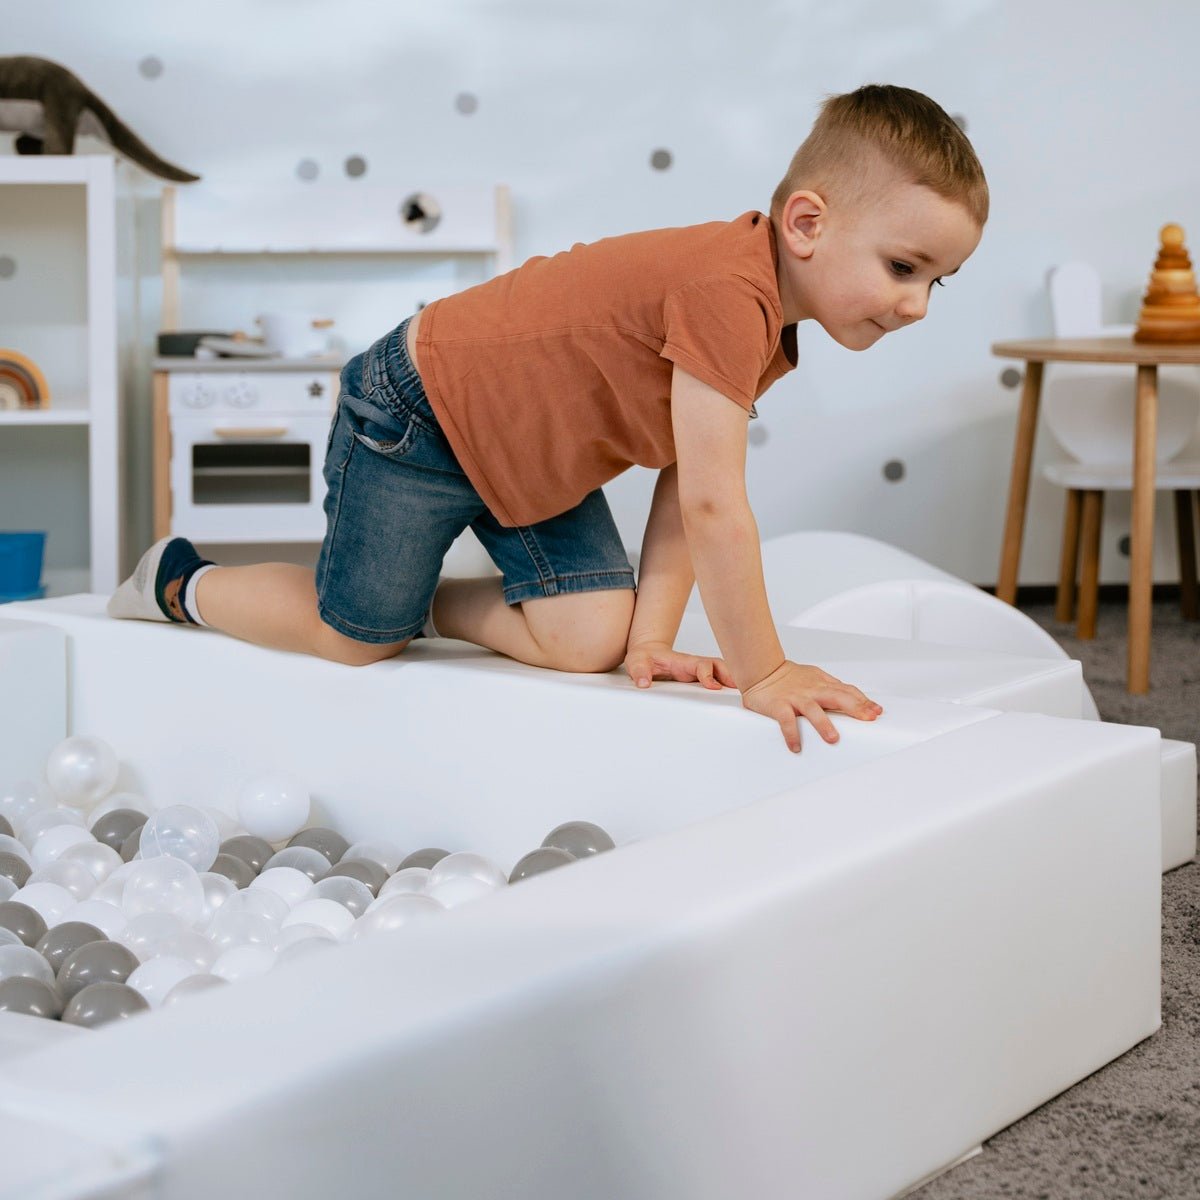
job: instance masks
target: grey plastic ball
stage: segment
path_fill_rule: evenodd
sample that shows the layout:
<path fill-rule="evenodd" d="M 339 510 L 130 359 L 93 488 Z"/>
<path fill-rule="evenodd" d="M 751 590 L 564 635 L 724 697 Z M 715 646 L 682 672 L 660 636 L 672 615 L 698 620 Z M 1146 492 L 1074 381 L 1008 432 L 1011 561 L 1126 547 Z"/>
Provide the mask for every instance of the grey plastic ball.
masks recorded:
<path fill-rule="evenodd" d="M 515 865 L 509 877 L 509 884 L 576 861 L 575 856 L 564 849 L 556 847 L 539 847 L 523 856 Z"/>
<path fill-rule="evenodd" d="M 126 841 L 133 832 L 140 830 L 147 820 L 147 815 L 132 809 L 116 809 L 97 820 L 91 828 L 91 833 L 96 840 L 110 847 L 119 853 Z"/>
<path fill-rule="evenodd" d="M 0 835 L 14 837 L 14 832 L 10 823 L 6 817 L 0 815 Z"/>
<path fill-rule="evenodd" d="M 240 859 L 249 865 L 257 875 L 260 872 L 267 861 L 275 853 L 270 844 L 264 839 L 253 835 L 245 834 L 226 839 L 219 847 L 219 854 L 228 854 Z"/>
<path fill-rule="evenodd" d="M 116 1020 L 124 1019 L 150 1009 L 149 1003 L 136 990 L 124 983 L 98 982 L 85 987 L 70 1000 L 62 1014 L 62 1022 L 91 1028 Z"/>
<path fill-rule="evenodd" d="M 8 928 L 19 937 L 25 945 L 34 948 L 47 931 L 46 922 L 36 910 L 18 901 L 5 901 L 0 904 L 0 927 Z"/>
<path fill-rule="evenodd" d="M 100 982 L 115 983 L 124 983 L 132 972 L 140 965 L 138 958 L 124 945 L 110 941 L 87 943 L 67 956 L 57 974 L 58 989 L 65 1000 L 69 1000 L 84 988 Z"/>
<path fill-rule="evenodd" d="M 326 857 L 331 865 L 336 865 L 349 847 L 349 842 L 337 831 L 324 827 L 313 827 L 299 832 L 287 842 L 287 847 L 307 847 L 317 850 Z"/>
<path fill-rule="evenodd" d="M 543 847 L 555 847 L 565 850 L 575 858 L 580 858 L 613 849 L 616 845 L 606 831 L 591 822 L 581 821 L 571 821 L 558 826 L 547 835 L 542 844 Z"/>
<path fill-rule="evenodd" d="M 256 877 L 256 871 L 244 860 L 231 854 L 219 853 L 208 871 L 228 877 L 239 889 L 247 887 Z"/>
<path fill-rule="evenodd" d="M 67 958 L 83 945 L 110 940 L 99 928 L 86 922 L 66 921 L 49 930 L 38 942 L 36 948 L 47 961 L 57 976 Z"/>
<path fill-rule="evenodd" d="M 41 981 L 27 977 L 12 977 L 0 982 L 0 1011 L 10 1012 L 56 1020 L 63 1012 L 63 1002 L 56 989 Z"/>
<path fill-rule="evenodd" d="M 413 852 L 403 859 L 397 870 L 403 870 L 410 867 L 418 867 L 431 868 L 451 852 L 438 848 L 424 848 Z"/>
<path fill-rule="evenodd" d="M 10 852 L 0 852 L 0 877 L 5 877 L 9 879 L 19 888 L 24 886 L 32 872 L 31 868 L 25 860 Z"/>
<path fill-rule="evenodd" d="M 377 896 L 380 888 L 388 877 L 386 870 L 379 864 L 362 860 L 343 860 L 333 867 L 324 878 L 327 879 L 342 876 L 360 880 L 371 890 L 373 896 Z"/>

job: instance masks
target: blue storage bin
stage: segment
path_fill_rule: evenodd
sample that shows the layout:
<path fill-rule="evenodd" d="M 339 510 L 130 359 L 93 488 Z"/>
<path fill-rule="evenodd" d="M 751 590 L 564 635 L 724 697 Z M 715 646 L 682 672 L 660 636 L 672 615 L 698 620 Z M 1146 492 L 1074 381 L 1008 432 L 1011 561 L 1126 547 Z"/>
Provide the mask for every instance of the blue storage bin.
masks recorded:
<path fill-rule="evenodd" d="M 41 584 L 41 577 L 46 536 L 45 532 L 0 532 L 0 602 L 38 598 L 45 593 Z"/>

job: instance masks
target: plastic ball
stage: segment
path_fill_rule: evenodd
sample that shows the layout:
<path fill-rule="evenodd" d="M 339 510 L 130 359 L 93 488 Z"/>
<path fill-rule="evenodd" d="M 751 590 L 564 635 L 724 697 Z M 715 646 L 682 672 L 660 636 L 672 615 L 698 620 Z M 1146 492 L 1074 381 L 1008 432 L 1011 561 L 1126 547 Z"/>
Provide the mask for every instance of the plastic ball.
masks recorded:
<path fill-rule="evenodd" d="M 146 815 L 136 810 L 122 807 L 106 814 L 94 822 L 91 827 L 92 836 L 98 841 L 108 846 L 119 854 L 124 844 L 134 832 L 140 829 L 147 819 Z"/>
<path fill-rule="evenodd" d="M 22 842 L 14 836 L 0 834 L 0 853 L 10 854 L 22 859 L 32 867 L 32 858 L 29 848 Z"/>
<path fill-rule="evenodd" d="M 182 950 L 191 944 L 193 937 L 202 937 L 175 914 L 159 912 L 149 912 L 130 919 L 115 939 L 132 951 L 140 961 L 145 962 L 151 958 L 167 955 L 192 957 Z"/>
<path fill-rule="evenodd" d="M 34 946 L 46 934 L 48 926 L 46 921 L 36 909 L 20 901 L 11 899 L 0 904 L 0 928 L 6 928 L 17 935 L 26 946 Z"/>
<path fill-rule="evenodd" d="M 98 982 L 124 983 L 139 966 L 136 956 L 124 945 L 111 941 L 90 942 L 78 948 L 65 958 L 57 974 L 57 987 L 64 1000 L 68 1000 L 84 988 Z"/>
<path fill-rule="evenodd" d="M 53 863 L 64 850 L 73 845 L 85 844 L 95 841 L 88 830 L 68 824 L 54 826 L 40 836 L 32 847 L 31 855 L 35 869 Z"/>
<path fill-rule="evenodd" d="M 131 919 L 149 912 L 172 913 L 190 925 L 200 920 L 204 911 L 204 890 L 197 873 L 188 863 L 170 856 L 161 856 L 140 861 L 123 885 L 122 909 Z"/>
<path fill-rule="evenodd" d="M 599 826 L 587 821 L 571 821 L 558 826 L 543 839 L 542 846 L 563 849 L 576 858 L 586 857 L 615 848 L 615 844 L 609 834 Z"/>
<path fill-rule="evenodd" d="M 80 864 L 91 873 L 96 883 L 103 883 L 122 863 L 119 853 L 108 846 L 94 840 L 87 842 L 81 842 L 67 847 L 59 856 L 57 862 L 62 863 L 68 862 Z"/>
<path fill-rule="evenodd" d="M 354 937 L 358 938 L 395 931 L 414 921 L 443 912 L 443 907 L 438 901 L 427 895 L 401 894 L 387 899 L 355 923 Z"/>
<path fill-rule="evenodd" d="M 430 869 L 423 867 L 408 867 L 400 870 L 386 881 L 379 891 L 379 899 L 396 894 L 418 894 L 424 891 L 428 883 Z"/>
<path fill-rule="evenodd" d="M 83 989 L 73 997 L 64 1009 L 61 1019 L 64 1024 L 72 1024 L 92 1028 L 114 1021 L 126 1019 L 149 1009 L 148 1002 L 134 989 L 123 983 L 99 982 Z"/>
<path fill-rule="evenodd" d="M 313 884 L 303 898 L 307 900 L 328 899 L 343 905 L 355 917 L 361 916 L 373 901 L 373 896 L 368 886 L 359 880 L 346 876 L 331 876 Z"/>
<path fill-rule="evenodd" d="M 15 977 L 26 977 L 38 980 L 52 987 L 56 981 L 53 969 L 44 957 L 36 950 L 28 946 L 5 945 L 0 947 L 0 981 Z"/>
<path fill-rule="evenodd" d="M 36 949 L 47 961 L 56 975 L 64 960 L 79 947 L 93 942 L 107 940 L 103 932 L 97 927 L 89 923 L 73 921 L 66 921 L 48 931 L 38 943 Z"/>
<path fill-rule="evenodd" d="M 301 780 L 287 773 L 277 772 L 249 780 L 240 787 L 237 797 L 237 811 L 239 820 L 249 833 L 272 843 L 287 840 L 297 833 L 308 820 L 310 811 L 310 794 Z"/>
<path fill-rule="evenodd" d="M 398 869 L 405 856 L 398 846 L 389 841 L 378 839 L 367 839 L 352 844 L 346 851 L 343 857 L 348 860 L 376 862 L 390 875 Z"/>
<path fill-rule="evenodd" d="M 555 868 L 573 863 L 576 859 L 569 851 L 558 847 L 539 847 L 524 855 L 515 865 L 509 877 L 510 884 Z"/>
<path fill-rule="evenodd" d="M 66 889 L 77 901 L 85 899 L 94 891 L 97 885 L 96 879 L 83 864 L 64 860 L 60 858 L 38 869 L 29 876 L 28 884 L 46 882 L 56 884 Z"/>
<path fill-rule="evenodd" d="M 208 929 L 208 938 L 219 953 L 243 944 L 258 944 L 276 950 L 281 943 L 280 924 L 259 913 L 243 911 L 227 911 L 229 901 L 217 913 Z"/>
<path fill-rule="evenodd" d="M 175 805 L 161 809 L 150 816 L 142 827 L 139 840 L 139 846 L 143 860 L 163 855 L 185 862 L 196 872 L 209 870 L 217 856 L 221 841 L 216 823 L 207 814 L 196 808 L 185 805 Z"/>
<path fill-rule="evenodd" d="M 219 853 L 210 868 L 211 873 L 218 874 L 228 879 L 234 886 L 235 890 L 246 887 L 253 881 L 256 876 L 254 869 L 242 859 L 226 853 Z"/>
<path fill-rule="evenodd" d="M 212 820 L 218 829 L 219 838 L 222 842 L 243 832 L 236 819 L 221 809 L 211 806 L 200 806 L 200 810 Z"/>
<path fill-rule="evenodd" d="M 379 863 L 343 858 L 337 865 L 331 868 L 325 878 L 349 877 L 364 883 L 375 896 L 389 876 Z"/>
<path fill-rule="evenodd" d="M 93 893 L 92 897 L 79 903 L 70 911 L 69 918 L 71 923 L 82 922 L 93 925 L 101 930 L 109 939 L 116 939 L 128 925 L 129 921 L 119 906 L 97 899 Z"/>
<path fill-rule="evenodd" d="M 336 944 L 338 940 L 326 927 L 308 923 L 297 923 L 281 928 L 281 954 L 291 946 L 307 940 L 317 940 L 329 943 Z"/>
<path fill-rule="evenodd" d="M 78 808 L 87 808 L 101 800 L 113 790 L 118 774 L 118 763 L 116 755 L 111 746 L 100 738 L 88 735 L 77 735 L 61 741 L 49 753 L 45 767 L 47 781 L 60 802 Z"/>
<path fill-rule="evenodd" d="M 256 914 L 266 918 L 278 926 L 289 914 L 291 907 L 283 897 L 268 888 L 260 888 L 248 887 L 229 897 L 219 911 L 218 915 L 239 912 Z"/>
<path fill-rule="evenodd" d="M 74 826 L 86 832 L 83 816 L 77 810 L 60 807 L 41 809 L 34 813 L 19 826 L 17 835 L 20 841 L 30 850 L 47 831 L 58 826 Z"/>
<path fill-rule="evenodd" d="M 14 830 L 19 829 L 23 822 L 38 811 L 54 807 L 55 799 L 47 786 L 34 780 L 22 780 L 0 789 L 0 814 L 7 820 Z"/>
<path fill-rule="evenodd" d="M 304 873 L 312 884 L 322 878 L 330 869 L 329 860 L 319 851 L 310 847 L 296 846 L 282 849 L 273 855 L 264 865 L 260 875 L 274 868 L 292 868 Z"/>
<path fill-rule="evenodd" d="M 54 986 L 28 977 L 14 976 L 0 983 L 0 1011 L 17 1013 L 54 1020 L 63 1012 L 62 1000 Z"/>
<path fill-rule="evenodd" d="M 450 852 L 440 848 L 426 847 L 413 852 L 406 856 L 399 865 L 398 871 L 413 867 L 421 867 L 430 869 L 443 858 L 447 857 Z"/>
<path fill-rule="evenodd" d="M 297 924 L 313 924 L 326 928 L 334 937 L 341 937 L 354 923 L 355 917 L 343 904 L 331 899 L 318 898 L 303 901 L 297 905 L 283 922 L 283 928 Z"/>
<path fill-rule="evenodd" d="M 126 982 L 143 996 L 152 1008 L 160 1006 L 169 992 L 184 979 L 203 973 L 192 960 L 168 955 L 152 959 L 142 964 L 130 974 Z"/>
<path fill-rule="evenodd" d="M 315 849 L 324 855 L 330 864 L 335 865 L 344 855 L 350 845 L 341 834 L 326 827 L 320 826 L 302 830 L 289 840 L 288 847 L 304 846 Z"/>
<path fill-rule="evenodd" d="M 308 956 L 313 953 L 321 953 L 338 944 L 337 940 L 330 937 L 306 937 L 283 947 L 278 954 L 275 961 L 275 966 L 279 966 Z"/>
<path fill-rule="evenodd" d="M 231 856 L 244 862 L 256 874 L 264 868 L 266 862 L 275 854 L 271 844 L 262 838 L 249 834 L 241 834 L 225 840 L 219 848 L 219 855 Z"/>
<path fill-rule="evenodd" d="M 0 872 L 0 902 L 4 902 L 10 899 L 15 893 L 19 889 L 19 885 L 11 878 Z M 29 870 L 26 865 L 22 864 L 25 870 Z"/>
<path fill-rule="evenodd" d="M 162 1007 L 172 1007 L 176 1004 L 190 997 L 208 991 L 228 986 L 228 981 L 220 977 L 207 973 L 188 976 L 177 983 L 166 995 L 163 1001 Z"/>
<path fill-rule="evenodd" d="M 309 876 L 302 871 L 290 866 L 272 866 L 268 865 L 250 884 L 248 890 L 252 891 L 259 889 L 270 891 L 277 895 L 288 905 L 289 909 L 310 891 L 313 885 Z"/>
<path fill-rule="evenodd" d="M 204 894 L 204 912 L 199 923 L 201 925 L 207 925 L 224 902 L 238 890 L 236 884 L 226 876 L 209 870 L 199 875 Z"/>
<path fill-rule="evenodd" d="M 77 900 L 66 888 L 51 882 L 28 883 L 13 895 L 13 901 L 24 904 L 38 912 L 49 927 L 56 925 L 76 906 Z"/>
<path fill-rule="evenodd" d="M 127 791 L 112 793 L 88 812 L 86 820 L 87 826 L 91 829 L 104 817 L 115 811 L 120 810 L 139 813 L 144 817 L 148 817 L 153 810 L 149 802 L 142 796 L 136 793 Z"/>
<path fill-rule="evenodd" d="M 217 959 L 212 968 L 212 974 L 232 982 L 254 977 L 267 973 L 275 964 L 277 952 L 274 948 L 261 944 L 242 944 L 230 948 Z"/>
<path fill-rule="evenodd" d="M 494 888 L 507 885 L 507 875 L 495 863 L 481 855 L 469 852 L 458 852 L 446 856 L 431 868 L 426 888 L 432 889 L 451 879 L 464 878 L 473 878 Z"/>

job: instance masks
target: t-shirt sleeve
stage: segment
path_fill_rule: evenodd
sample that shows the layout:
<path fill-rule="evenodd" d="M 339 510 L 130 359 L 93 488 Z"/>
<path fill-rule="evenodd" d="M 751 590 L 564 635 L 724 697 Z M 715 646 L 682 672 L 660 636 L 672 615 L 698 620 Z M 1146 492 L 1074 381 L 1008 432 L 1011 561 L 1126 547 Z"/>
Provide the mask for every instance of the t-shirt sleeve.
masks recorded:
<path fill-rule="evenodd" d="M 771 331 L 774 319 L 768 300 L 756 286 L 739 276 L 724 275 L 694 281 L 668 294 L 664 306 L 664 344 L 659 354 L 748 410 L 753 407 L 760 378 L 765 370 L 772 347 Z"/>

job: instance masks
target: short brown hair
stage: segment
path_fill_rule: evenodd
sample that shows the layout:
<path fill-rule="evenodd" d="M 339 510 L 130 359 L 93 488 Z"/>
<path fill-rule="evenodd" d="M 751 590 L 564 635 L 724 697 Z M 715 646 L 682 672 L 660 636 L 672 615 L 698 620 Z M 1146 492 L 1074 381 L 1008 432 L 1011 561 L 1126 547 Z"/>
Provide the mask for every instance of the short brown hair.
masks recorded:
<path fill-rule="evenodd" d="M 989 195 L 983 169 L 967 137 L 953 119 L 935 102 L 918 91 L 891 85 L 867 84 L 850 93 L 826 96 L 810 133 L 794 155 L 787 172 L 772 196 L 770 217 L 778 223 L 787 198 L 797 190 L 814 190 L 828 201 L 851 206 L 870 197 L 881 162 L 911 183 L 927 187 L 943 198 L 961 204 L 981 227 L 987 222 Z"/>

